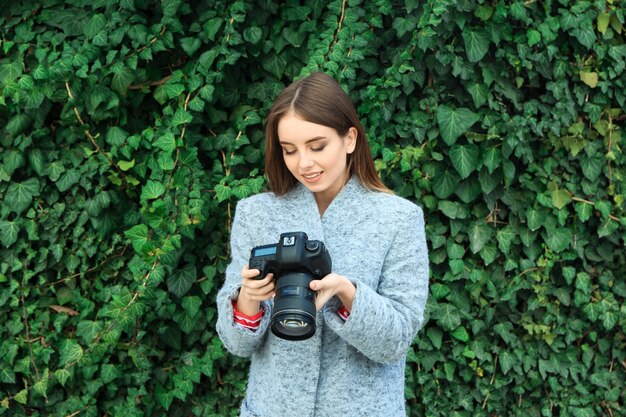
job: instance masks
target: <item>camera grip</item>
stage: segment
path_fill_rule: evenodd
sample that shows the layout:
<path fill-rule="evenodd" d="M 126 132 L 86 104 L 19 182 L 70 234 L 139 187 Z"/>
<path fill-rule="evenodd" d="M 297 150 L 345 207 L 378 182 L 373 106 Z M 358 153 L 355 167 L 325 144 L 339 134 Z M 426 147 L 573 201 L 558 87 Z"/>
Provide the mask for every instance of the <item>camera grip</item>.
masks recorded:
<path fill-rule="evenodd" d="M 258 269 L 260 272 L 260 274 L 250 279 L 258 280 L 262 279 L 267 275 L 268 271 L 266 271 L 267 265 L 267 264 L 264 260 L 257 258 L 251 258 L 249 264 L 249 269 Z"/>

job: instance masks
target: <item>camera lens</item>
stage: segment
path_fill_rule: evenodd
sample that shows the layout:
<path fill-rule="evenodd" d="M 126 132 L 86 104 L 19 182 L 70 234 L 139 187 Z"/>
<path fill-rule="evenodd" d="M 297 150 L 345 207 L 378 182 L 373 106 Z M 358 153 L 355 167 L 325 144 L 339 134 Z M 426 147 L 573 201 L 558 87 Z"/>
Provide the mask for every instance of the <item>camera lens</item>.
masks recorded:
<path fill-rule="evenodd" d="M 310 338 L 316 331 L 315 316 L 316 313 L 314 301 L 314 293 L 309 287 L 312 277 L 310 274 L 302 272 L 288 272 L 276 280 L 276 295 L 274 299 L 274 307 L 271 322 L 271 330 L 277 336 L 287 340 L 302 340 Z"/>

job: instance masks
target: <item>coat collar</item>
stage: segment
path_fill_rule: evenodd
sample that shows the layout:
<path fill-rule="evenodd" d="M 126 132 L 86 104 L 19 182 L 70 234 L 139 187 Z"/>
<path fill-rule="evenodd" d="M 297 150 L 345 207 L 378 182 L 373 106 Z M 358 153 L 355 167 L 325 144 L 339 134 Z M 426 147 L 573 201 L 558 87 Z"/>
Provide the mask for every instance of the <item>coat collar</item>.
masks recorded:
<path fill-rule="evenodd" d="M 331 211 L 344 207 L 353 201 L 358 200 L 359 196 L 368 192 L 368 189 L 363 186 L 356 176 L 353 175 L 330 203 L 324 214 L 324 218 Z M 314 209 L 319 217 L 319 213 L 313 192 L 309 190 L 302 184 L 298 182 L 284 197 L 291 202 L 298 204 L 306 205 L 307 209 Z"/>

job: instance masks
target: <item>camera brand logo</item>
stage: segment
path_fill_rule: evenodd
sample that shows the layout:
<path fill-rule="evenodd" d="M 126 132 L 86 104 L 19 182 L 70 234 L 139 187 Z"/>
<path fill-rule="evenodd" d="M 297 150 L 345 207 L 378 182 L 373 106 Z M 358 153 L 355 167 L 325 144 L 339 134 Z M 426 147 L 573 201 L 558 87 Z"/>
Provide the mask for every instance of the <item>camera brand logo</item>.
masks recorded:
<path fill-rule="evenodd" d="M 295 245 L 295 236 L 288 236 L 283 238 L 283 246 L 291 246 Z"/>

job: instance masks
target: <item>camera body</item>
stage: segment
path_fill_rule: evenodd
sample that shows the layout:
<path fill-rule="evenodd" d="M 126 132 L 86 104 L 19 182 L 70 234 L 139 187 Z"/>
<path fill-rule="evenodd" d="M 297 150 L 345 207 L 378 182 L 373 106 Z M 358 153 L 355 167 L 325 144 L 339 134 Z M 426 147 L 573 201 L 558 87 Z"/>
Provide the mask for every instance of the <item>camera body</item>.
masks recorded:
<path fill-rule="evenodd" d="M 274 304 L 271 320 L 271 330 L 277 336 L 287 340 L 302 340 L 307 339 L 315 333 L 315 294 L 309 287 L 309 283 L 315 279 L 320 279 L 329 274 L 332 268 L 332 261 L 326 248 L 321 241 L 309 240 L 307 234 L 303 232 L 282 233 L 278 243 L 254 247 L 251 251 L 249 269 L 258 269 L 261 273 L 254 279 L 261 279 L 272 272 L 276 281 Z"/>

